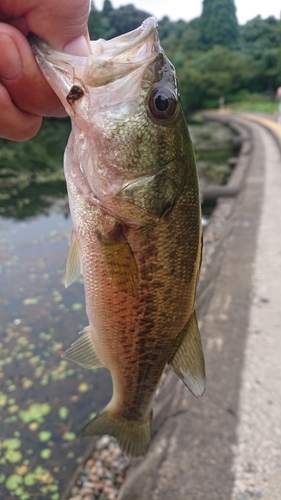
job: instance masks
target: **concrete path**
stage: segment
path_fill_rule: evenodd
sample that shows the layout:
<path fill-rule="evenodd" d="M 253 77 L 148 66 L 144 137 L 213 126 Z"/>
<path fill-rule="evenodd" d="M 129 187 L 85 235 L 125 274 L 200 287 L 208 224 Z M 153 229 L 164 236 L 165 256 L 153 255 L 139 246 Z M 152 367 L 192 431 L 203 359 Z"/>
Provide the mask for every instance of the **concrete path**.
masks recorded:
<path fill-rule="evenodd" d="M 238 436 L 233 467 L 235 478 L 232 499 L 237 500 L 247 500 L 253 498 L 262 498 L 270 500 L 281 500 L 281 494 L 281 332 L 281 235 L 280 231 L 281 221 L 281 171 L 280 152 L 276 147 L 274 140 L 268 133 L 264 133 L 261 137 L 265 154 L 266 164 L 264 180 L 264 196 L 258 233 L 256 256 L 253 264 L 252 299 L 246 346 L 239 405 L 239 421 L 237 431 Z"/>
<path fill-rule="evenodd" d="M 243 148 L 239 169 L 247 167 L 247 174 L 240 192 L 234 203 L 231 215 L 225 223 L 214 258 L 200 287 L 198 299 L 198 312 L 206 359 L 208 383 L 205 395 L 198 401 L 191 395 L 173 373 L 169 372 L 156 406 L 154 436 L 150 450 L 146 458 L 135 462 L 119 495 L 119 500 L 242 500 L 261 498 L 267 500 L 281 500 L 281 309 L 280 305 L 281 283 L 281 240 L 280 231 L 281 205 L 281 171 L 280 148 L 272 134 L 259 124 L 237 116 L 229 116 L 224 119 L 235 121 L 243 129 L 249 145 Z"/>

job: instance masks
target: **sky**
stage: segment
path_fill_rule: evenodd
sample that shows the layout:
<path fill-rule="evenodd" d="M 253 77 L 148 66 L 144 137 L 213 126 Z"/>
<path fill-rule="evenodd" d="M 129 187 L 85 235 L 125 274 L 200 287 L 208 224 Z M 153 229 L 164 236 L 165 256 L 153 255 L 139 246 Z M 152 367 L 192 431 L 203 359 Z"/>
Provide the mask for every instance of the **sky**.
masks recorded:
<path fill-rule="evenodd" d="M 114 8 L 131 3 L 132 3 L 138 8 L 154 15 L 160 20 L 164 15 L 168 15 L 170 19 L 175 20 L 181 18 L 188 21 L 201 15 L 202 11 L 202 6 L 203 0 L 110 0 Z M 279 19 L 281 10 L 281 0 L 235 0 L 236 12 L 239 25 L 244 24 L 248 21 L 259 15 L 264 19 L 272 15 Z M 94 0 L 94 4 L 100 11 L 103 5 L 103 0 Z"/>

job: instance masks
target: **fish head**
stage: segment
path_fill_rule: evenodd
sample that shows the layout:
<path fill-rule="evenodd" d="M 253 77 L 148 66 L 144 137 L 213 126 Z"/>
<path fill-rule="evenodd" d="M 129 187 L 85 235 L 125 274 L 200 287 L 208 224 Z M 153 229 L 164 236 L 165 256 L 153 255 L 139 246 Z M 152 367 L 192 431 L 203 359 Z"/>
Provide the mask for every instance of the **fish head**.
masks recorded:
<path fill-rule="evenodd" d="M 182 127 L 186 127 L 180 105 L 175 69 L 164 53 L 159 41 L 156 19 L 152 17 L 145 20 L 141 27 L 131 32 L 108 41 L 100 40 L 91 42 L 91 53 L 86 57 L 62 53 L 53 50 L 44 42 L 35 37 L 31 42 L 35 56 L 43 73 L 60 99 L 72 120 L 75 148 L 81 164 L 80 169 L 89 187 L 97 198 L 105 200 L 121 193 L 129 199 L 135 189 L 140 190 L 140 184 L 155 191 L 155 177 L 175 161 L 183 148 Z"/>

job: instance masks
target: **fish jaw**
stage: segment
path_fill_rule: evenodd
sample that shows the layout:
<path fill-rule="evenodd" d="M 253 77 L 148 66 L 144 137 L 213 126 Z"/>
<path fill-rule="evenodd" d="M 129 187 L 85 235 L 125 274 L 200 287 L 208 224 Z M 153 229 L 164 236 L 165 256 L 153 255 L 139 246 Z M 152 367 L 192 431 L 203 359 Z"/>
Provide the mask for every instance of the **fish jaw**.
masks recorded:
<path fill-rule="evenodd" d="M 125 77 L 130 81 L 130 76 L 139 68 L 154 60 L 161 49 L 158 37 L 156 18 L 150 17 L 137 29 L 108 41 L 101 39 L 90 42 L 91 51 L 88 56 L 80 56 L 68 54 L 54 50 L 45 42 L 33 34 L 29 38 L 33 52 L 41 70 L 49 83 L 60 99 L 70 117 L 78 121 L 81 128 L 85 127 L 87 123 L 94 121 L 99 107 L 110 106 L 114 105 L 114 87 L 105 104 L 104 96 L 105 86 Z M 126 93 L 128 102 L 128 93 L 134 95 L 136 82 L 139 81 L 139 77 L 133 79 L 134 85 L 126 85 Z M 91 93 L 91 89 L 101 87 L 101 92 Z M 122 92 L 117 101 L 119 106 L 123 97 Z M 75 87 L 79 87 L 80 95 L 75 93 Z M 86 98 L 81 100 L 81 96 L 86 94 Z M 95 110 L 94 117 L 92 112 L 93 108 Z"/>

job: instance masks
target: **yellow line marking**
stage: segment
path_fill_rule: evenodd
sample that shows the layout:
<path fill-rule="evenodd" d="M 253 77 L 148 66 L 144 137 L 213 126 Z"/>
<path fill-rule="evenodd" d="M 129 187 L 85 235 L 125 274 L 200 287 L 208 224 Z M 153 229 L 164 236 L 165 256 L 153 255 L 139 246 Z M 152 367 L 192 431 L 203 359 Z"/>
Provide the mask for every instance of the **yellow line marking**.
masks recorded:
<path fill-rule="evenodd" d="M 280 124 L 269 119 L 264 118 L 259 116 L 252 115 L 244 113 L 240 115 L 241 116 L 253 121 L 257 122 L 266 127 L 272 130 L 277 136 L 281 138 L 281 124 Z"/>

